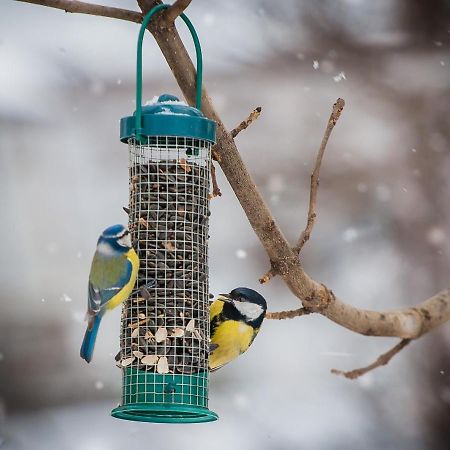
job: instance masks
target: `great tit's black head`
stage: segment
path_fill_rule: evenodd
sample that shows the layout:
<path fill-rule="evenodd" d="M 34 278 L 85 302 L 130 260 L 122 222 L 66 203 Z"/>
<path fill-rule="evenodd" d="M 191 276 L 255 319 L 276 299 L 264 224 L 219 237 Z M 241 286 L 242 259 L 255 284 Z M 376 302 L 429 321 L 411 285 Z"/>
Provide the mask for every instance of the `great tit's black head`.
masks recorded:
<path fill-rule="evenodd" d="M 265 299 L 257 292 L 251 289 L 243 287 L 240 287 L 233 290 L 228 294 L 221 294 L 225 302 L 233 306 L 238 313 L 243 317 L 246 322 L 256 322 L 260 323 L 264 317 L 267 309 L 267 304 Z"/>
<path fill-rule="evenodd" d="M 248 302 L 256 304 L 261 306 L 265 310 L 267 309 L 267 305 L 266 301 L 263 296 L 259 294 L 259 293 L 252 289 L 243 287 L 239 287 L 231 291 L 229 295 L 230 299 L 243 302 Z"/>

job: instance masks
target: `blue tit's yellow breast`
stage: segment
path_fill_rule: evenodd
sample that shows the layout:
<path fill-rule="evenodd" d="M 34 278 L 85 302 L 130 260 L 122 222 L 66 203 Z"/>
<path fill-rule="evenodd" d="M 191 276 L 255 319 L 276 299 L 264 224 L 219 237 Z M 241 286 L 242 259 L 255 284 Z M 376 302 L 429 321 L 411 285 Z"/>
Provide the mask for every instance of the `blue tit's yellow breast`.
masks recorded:
<path fill-rule="evenodd" d="M 211 343 L 214 344 L 215 349 L 210 353 L 209 362 L 210 369 L 215 369 L 220 367 L 236 358 L 248 349 L 254 338 L 256 331 L 252 326 L 248 325 L 243 322 L 231 320 L 225 320 L 217 325 L 211 337 Z"/>
<path fill-rule="evenodd" d="M 106 308 L 109 310 L 113 309 L 119 305 L 126 300 L 131 293 L 136 282 L 139 266 L 139 259 L 134 249 L 130 249 L 126 255 L 128 260 L 131 264 L 132 268 L 129 280 L 119 292 L 113 297 L 109 301 L 106 305 Z"/>

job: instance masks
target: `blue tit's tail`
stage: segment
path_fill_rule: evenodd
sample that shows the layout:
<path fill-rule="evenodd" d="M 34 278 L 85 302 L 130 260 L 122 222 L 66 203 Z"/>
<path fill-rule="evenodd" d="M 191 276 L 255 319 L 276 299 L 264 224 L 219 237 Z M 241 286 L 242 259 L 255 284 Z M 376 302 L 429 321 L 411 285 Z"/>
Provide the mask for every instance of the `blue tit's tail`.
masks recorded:
<path fill-rule="evenodd" d="M 87 328 L 85 334 L 82 345 L 80 351 L 80 355 L 85 361 L 89 363 L 91 361 L 98 331 L 101 319 L 101 315 L 98 315 L 89 319 L 89 323 Z"/>

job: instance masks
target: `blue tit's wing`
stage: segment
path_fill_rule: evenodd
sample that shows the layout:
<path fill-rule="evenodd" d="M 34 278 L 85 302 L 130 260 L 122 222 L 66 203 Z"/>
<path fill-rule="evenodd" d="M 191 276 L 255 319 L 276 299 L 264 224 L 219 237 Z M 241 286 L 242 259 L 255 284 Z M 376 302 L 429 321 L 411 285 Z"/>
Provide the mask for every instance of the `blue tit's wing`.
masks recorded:
<path fill-rule="evenodd" d="M 132 263 L 124 254 L 117 257 L 104 258 L 96 254 L 94 257 L 89 278 L 88 295 L 88 309 L 91 314 L 97 315 L 103 308 L 130 280 L 132 273 Z"/>

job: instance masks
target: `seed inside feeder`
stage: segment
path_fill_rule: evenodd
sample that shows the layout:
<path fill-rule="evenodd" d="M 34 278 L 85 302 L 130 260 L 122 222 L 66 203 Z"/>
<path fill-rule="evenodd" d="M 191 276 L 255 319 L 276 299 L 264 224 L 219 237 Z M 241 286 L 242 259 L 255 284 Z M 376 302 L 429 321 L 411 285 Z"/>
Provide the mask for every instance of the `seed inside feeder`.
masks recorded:
<path fill-rule="evenodd" d="M 132 156 L 130 171 L 130 193 L 129 226 L 134 246 L 140 260 L 136 293 L 126 302 L 122 317 L 121 357 L 123 368 L 125 363 L 143 370 L 152 371 L 161 374 L 171 373 L 192 374 L 207 370 L 208 356 L 209 315 L 208 270 L 207 264 L 209 168 L 208 164 L 196 162 L 195 158 L 182 158 L 153 161 L 152 157 L 144 159 L 136 146 L 136 154 Z M 192 145 L 196 144 L 195 140 L 186 139 Z"/>

